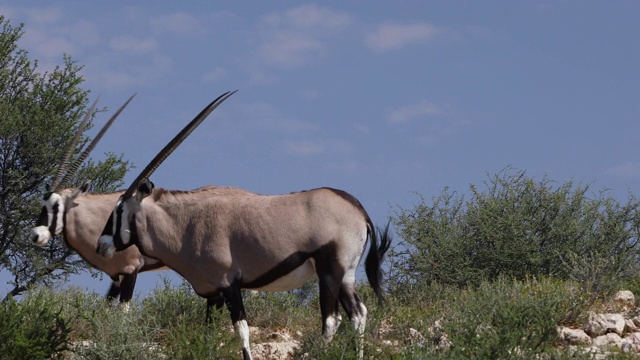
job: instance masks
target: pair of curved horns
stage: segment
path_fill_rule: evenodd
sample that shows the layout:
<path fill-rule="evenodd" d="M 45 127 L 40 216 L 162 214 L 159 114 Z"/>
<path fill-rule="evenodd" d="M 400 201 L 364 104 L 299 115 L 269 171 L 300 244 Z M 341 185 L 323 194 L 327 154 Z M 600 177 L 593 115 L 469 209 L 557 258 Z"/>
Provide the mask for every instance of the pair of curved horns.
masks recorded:
<path fill-rule="evenodd" d="M 92 141 L 71 166 L 67 171 L 69 160 L 76 146 L 85 127 L 92 115 L 98 102 L 99 98 L 95 100 L 91 107 L 86 113 L 76 132 L 76 133 L 55 175 L 52 183 L 50 187 L 50 191 L 55 192 L 59 191 L 70 179 L 74 175 L 78 168 L 97 144 L 104 134 L 123 110 L 131 101 L 136 96 L 135 92 L 111 117 Z M 62 174 L 66 172 L 63 178 Z"/>
<path fill-rule="evenodd" d="M 139 183 L 144 179 L 150 177 L 159 166 L 191 133 L 207 116 L 229 97 L 239 90 L 225 92 L 207 106 L 189 123 L 163 148 L 143 170 L 132 183 L 131 185 L 122 196 L 123 199 L 130 198 L 136 190 Z"/>

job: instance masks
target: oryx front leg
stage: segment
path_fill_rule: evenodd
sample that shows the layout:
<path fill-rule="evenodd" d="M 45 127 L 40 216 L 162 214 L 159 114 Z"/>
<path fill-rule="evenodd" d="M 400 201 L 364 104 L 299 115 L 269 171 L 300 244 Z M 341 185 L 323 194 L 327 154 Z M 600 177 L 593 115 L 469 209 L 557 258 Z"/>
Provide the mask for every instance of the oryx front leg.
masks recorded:
<path fill-rule="evenodd" d="M 122 276 L 121 286 L 120 301 L 121 304 L 129 304 L 132 298 L 137 278 L 137 272 L 135 272 L 131 274 L 126 274 Z"/>
<path fill-rule="evenodd" d="M 241 290 L 238 286 L 232 285 L 228 288 L 221 290 L 224 301 L 230 313 L 234 329 L 240 337 L 242 345 L 243 359 L 246 360 L 251 360 L 252 358 L 250 350 L 249 331 L 248 322 L 247 324 L 245 310 L 242 299 Z"/>

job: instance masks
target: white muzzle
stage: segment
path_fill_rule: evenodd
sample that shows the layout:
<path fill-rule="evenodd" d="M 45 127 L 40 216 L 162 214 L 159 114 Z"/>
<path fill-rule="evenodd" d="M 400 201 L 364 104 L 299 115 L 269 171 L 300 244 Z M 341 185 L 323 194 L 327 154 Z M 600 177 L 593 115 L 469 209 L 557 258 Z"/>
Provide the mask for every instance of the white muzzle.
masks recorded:
<path fill-rule="evenodd" d="M 49 230 L 47 226 L 37 226 L 32 229 L 30 233 L 30 237 L 35 245 L 40 246 L 46 246 L 52 237 L 52 235 Z"/>

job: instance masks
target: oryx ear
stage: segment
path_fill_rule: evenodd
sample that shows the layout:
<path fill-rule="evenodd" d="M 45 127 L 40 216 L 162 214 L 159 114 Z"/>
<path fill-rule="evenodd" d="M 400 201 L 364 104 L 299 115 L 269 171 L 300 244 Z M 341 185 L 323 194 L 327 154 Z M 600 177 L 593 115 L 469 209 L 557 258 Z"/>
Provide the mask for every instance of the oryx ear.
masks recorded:
<path fill-rule="evenodd" d="M 80 187 L 74 190 L 71 196 L 72 199 L 74 199 L 81 195 L 82 195 L 86 194 L 89 190 L 91 184 L 91 180 L 86 180 Z"/>
<path fill-rule="evenodd" d="M 154 185 L 151 181 L 146 178 L 139 183 L 136 194 L 136 199 L 139 203 L 140 202 L 152 193 L 154 186 Z"/>
<path fill-rule="evenodd" d="M 91 180 L 86 180 L 80 187 L 79 189 L 81 190 L 82 194 L 88 192 L 91 184 Z"/>

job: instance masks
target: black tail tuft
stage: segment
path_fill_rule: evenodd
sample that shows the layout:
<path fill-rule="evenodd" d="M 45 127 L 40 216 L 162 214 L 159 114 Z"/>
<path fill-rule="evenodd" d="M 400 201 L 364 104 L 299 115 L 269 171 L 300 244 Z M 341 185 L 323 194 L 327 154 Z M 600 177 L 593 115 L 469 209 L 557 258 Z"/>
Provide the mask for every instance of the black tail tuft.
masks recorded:
<path fill-rule="evenodd" d="M 384 230 L 378 228 L 374 228 L 372 222 L 368 224 L 371 240 L 370 247 L 365 262 L 365 270 L 368 280 L 374 291 L 378 299 L 380 305 L 382 305 L 386 302 L 384 298 L 383 292 L 381 287 L 381 283 L 383 275 L 381 266 L 383 262 L 385 254 L 390 247 L 392 239 L 389 233 L 389 224 L 388 222 Z"/>

